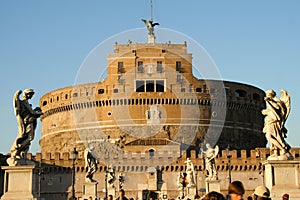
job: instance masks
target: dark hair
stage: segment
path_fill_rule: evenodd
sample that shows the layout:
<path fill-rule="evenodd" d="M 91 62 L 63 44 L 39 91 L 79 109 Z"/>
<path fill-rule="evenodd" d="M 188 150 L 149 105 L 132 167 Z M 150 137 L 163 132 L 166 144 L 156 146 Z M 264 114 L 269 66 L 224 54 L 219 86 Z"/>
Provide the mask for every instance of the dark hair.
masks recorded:
<path fill-rule="evenodd" d="M 213 192 L 209 192 L 208 195 L 207 193 L 203 199 L 204 200 L 225 200 L 225 197 L 220 193 L 215 191 L 211 191 Z"/>
<path fill-rule="evenodd" d="M 235 181 L 231 183 L 230 182 L 228 189 L 228 194 L 235 194 L 242 195 L 246 192 L 245 191 L 244 187 L 241 181 Z"/>
<path fill-rule="evenodd" d="M 124 189 L 120 189 L 119 192 L 120 192 L 124 195 L 125 194 L 125 190 Z"/>
<path fill-rule="evenodd" d="M 271 198 L 261 197 L 255 194 L 253 196 L 253 200 L 271 200 Z"/>

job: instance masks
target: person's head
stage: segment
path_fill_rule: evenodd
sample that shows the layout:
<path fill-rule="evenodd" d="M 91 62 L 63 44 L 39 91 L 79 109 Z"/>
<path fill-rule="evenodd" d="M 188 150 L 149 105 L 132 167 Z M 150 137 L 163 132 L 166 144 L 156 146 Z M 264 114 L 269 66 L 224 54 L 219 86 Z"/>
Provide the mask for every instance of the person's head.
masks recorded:
<path fill-rule="evenodd" d="M 232 200 L 242 200 L 243 198 L 243 196 L 245 192 L 244 186 L 243 186 L 242 182 L 238 181 L 233 181 L 235 182 L 230 183 L 228 189 L 228 193 L 231 199 Z"/>
<path fill-rule="evenodd" d="M 125 195 L 125 192 L 122 188 L 119 192 L 119 196 L 122 197 L 126 196 Z"/>
<path fill-rule="evenodd" d="M 108 199 L 106 200 L 113 200 L 113 196 L 112 195 L 108 195 Z"/>
<path fill-rule="evenodd" d="M 285 194 L 282 196 L 282 200 L 289 200 L 289 194 Z"/>
<path fill-rule="evenodd" d="M 270 198 L 270 192 L 268 188 L 264 186 L 260 186 L 256 187 L 254 192 L 253 195 L 253 200 L 269 200 Z"/>
<path fill-rule="evenodd" d="M 266 96 L 266 97 L 271 98 L 275 97 L 276 96 L 276 92 L 273 90 L 268 90 L 265 92 Z"/>
<path fill-rule="evenodd" d="M 89 200 L 93 200 L 93 197 L 91 196 L 89 196 Z"/>
<path fill-rule="evenodd" d="M 215 191 L 211 191 L 213 192 L 209 192 L 208 195 L 207 193 L 203 199 L 204 200 L 225 200 L 225 198 L 222 194 Z"/>
<path fill-rule="evenodd" d="M 22 92 L 24 93 L 24 97 L 23 98 L 27 99 L 31 99 L 34 94 L 34 90 L 32 89 L 26 89 Z"/>

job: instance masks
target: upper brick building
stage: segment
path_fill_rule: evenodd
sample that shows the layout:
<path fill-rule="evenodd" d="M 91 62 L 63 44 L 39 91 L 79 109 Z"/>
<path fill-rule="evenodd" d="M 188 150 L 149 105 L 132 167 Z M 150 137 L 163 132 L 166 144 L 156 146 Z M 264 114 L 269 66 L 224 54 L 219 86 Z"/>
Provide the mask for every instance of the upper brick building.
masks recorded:
<path fill-rule="evenodd" d="M 123 150 L 133 152 L 144 152 L 165 150 L 176 151 L 180 154 L 180 150 L 188 148 L 195 149 L 204 141 L 214 144 L 218 143 L 221 149 L 225 149 L 229 144 L 232 149 L 253 149 L 257 147 L 265 147 L 266 139 L 262 133 L 263 119 L 261 111 L 266 106 L 263 100 L 264 92 L 260 89 L 250 85 L 227 81 L 198 79 L 193 75 L 192 54 L 188 52 L 188 43 L 174 44 L 169 43 L 163 44 L 150 43 L 146 44 L 134 44 L 130 41 L 126 44 L 115 43 L 113 53 L 107 56 L 107 77 L 101 82 L 82 84 L 63 88 L 52 91 L 41 97 L 40 104 L 44 114 L 42 118 L 42 138 L 40 142 L 42 153 L 51 152 L 65 152 L 70 151 L 75 147 L 81 151 L 87 146 L 95 146 L 98 151 L 107 151 L 115 146 L 120 147 L 115 151 Z M 110 142 L 111 146 L 104 145 L 105 142 Z"/>

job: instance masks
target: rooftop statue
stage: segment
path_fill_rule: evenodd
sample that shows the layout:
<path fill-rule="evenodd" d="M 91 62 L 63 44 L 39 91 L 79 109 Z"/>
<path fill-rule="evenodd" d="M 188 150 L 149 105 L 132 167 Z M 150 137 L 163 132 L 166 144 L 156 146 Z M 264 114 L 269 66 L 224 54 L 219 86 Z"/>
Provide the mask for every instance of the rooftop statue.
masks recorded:
<path fill-rule="evenodd" d="M 205 166 L 206 170 L 208 173 L 207 180 L 218 180 L 218 175 L 216 166 L 215 162 L 215 158 L 218 154 L 219 152 L 219 148 L 217 144 L 215 147 L 216 148 L 212 148 L 208 142 L 206 145 L 207 150 L 205 151 L 204 152 L 202 148 L 201 150 L 204 154 L 205 162 Z"/>
<path fill-rule="evenodd" d="M 90 148 L 86 148 L 84 152 L 85 163 L 85 167 L 88 169 L 86 175 L 86 179 L 85 177 L 86 182 L 96 182 L 93 178 L 94 173 L 97 171 L 98 158 L 95 156 L 93 152 L 94 148 L 92 147 Z"/>
<path fill-rule="evenodd" d="M 22 92 L 21 89 L 15 92 L 13 101 L 14 103 L 14 109 L 15 115 L 17 119 L 18 125 L 18 135 L 13 144 L 10 151 L 11 152 L 11 156 L 7 161 L 10 166 L 22 165 L 31 163 L 27 160 L 27 153 L 29 149 L 32 140 L 34 139 L 35 131 L 37 124 L 37 119 L 43 114 L 40 108 L 36 107 L 34 110 L 28 100 L 32 98 L 34 94 L 33 89 L 25 89 L 23 92 L 23 96 L 21 100 L 19 97 Z"/>
<path fill-rule="evenodd" d="M 159 25 L 159 23 L 153 23 L 153 20 L 148 20 L 142 19 L 142 20 L 145 24 L 148 30 L 148 35 L 150 36 L 154 36 L 154 27 L 157 25 Z"/>
<path fill-rule="evenodd" d="M 284 90 L 281 90 L 281 98 L 276 97 L 276 91 L 270 90 L 265 91 L 266 97 L 264 98 L 267 104 L 267 109 L 262 110 L 262 114 L 266 116 L 263 131 L 265 134 L 267 139 L 270 143 L 270 155 L 267 160 L 293 160 L 294 158 L 290 152 L 291 146 L 284 140 L 287 136 L 287 130 L 285 127 L 285 123 L 289 115 L 291 106 L 290 105 L 290 96 L 288 92 Z"/>

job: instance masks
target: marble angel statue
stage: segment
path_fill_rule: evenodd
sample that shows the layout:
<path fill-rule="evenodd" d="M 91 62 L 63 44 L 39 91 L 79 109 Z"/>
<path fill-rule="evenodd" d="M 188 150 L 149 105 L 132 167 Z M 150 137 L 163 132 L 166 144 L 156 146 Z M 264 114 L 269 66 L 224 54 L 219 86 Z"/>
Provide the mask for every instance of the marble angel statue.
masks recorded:
<path fill-rule="evenodd" d="M 291 107 L 290 96 L 288 92 L 284 90 L 281 90 L 281 96 L 279 99 L 276 95 L 275 91 L 271 90 L 268 90 L 265 92 L 266 96 L 264 99 L 267 104 L 267 109 L 262 110 L 262 114 L 266 116 L 264 125 L 263 132 L 266 136 L 267 139 L 270 143 L 270 150 L 271 154 L 268 158 L 268 160 L 290 160 L 294 159 L 290 151 L 290 145 L 284 140 L 287 136 L 287 130 L 285 127 L 285 123 L 289 115 Z"/>
<path fill-rule="evenodd" d="M 186 173 L 187 187 L 191 187 L 195 185 L 194 176 L 194 166 L 192 162 L 188 157 L 186 161 L 185 160 L 186 166 Z"/>
<path fill-rule="evenodd" d="M 34 93 L 33 89 L 25 89 L 23 92 L 23 96 L 21 100 L 19 97 L 22 93 L 21 89 L 15 92 L 13 101 L 14 105 L 14 112 L 17 119 L 18 125 L 18 135 L 13 144 L 10 151 L 11 152 L 11 156 L 7 161 L 10 166 L 26 164 L 27 156 L 31 142 L 34 138 L 35 134 L 35 130 L 37 126 L 37 119 L 43 114 L 39 106 L 33 109 L 31 104 L 29 103 L 29 99 L 33 98 Z"/>
<path fill-rule="evenodd" d="M 218 154 L 219 152 L 219 148 L 217 144 L 215 147 L 216 148 L 212 148 L 208 142 L 206 145 L 207 150 L 205 151 L 204 152 L 202 148 L 201 151 L 203 152 L 205 160 L 205 166 L 207 173 L 208 171 L 207 180 L 218 180 L 218 175 L 216 166 L 215 162 L 215 158 Z"/>

